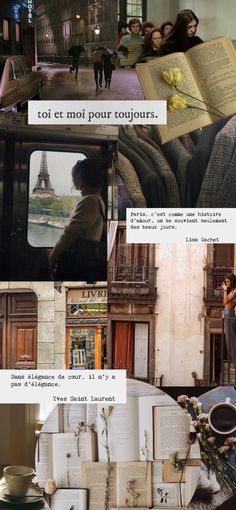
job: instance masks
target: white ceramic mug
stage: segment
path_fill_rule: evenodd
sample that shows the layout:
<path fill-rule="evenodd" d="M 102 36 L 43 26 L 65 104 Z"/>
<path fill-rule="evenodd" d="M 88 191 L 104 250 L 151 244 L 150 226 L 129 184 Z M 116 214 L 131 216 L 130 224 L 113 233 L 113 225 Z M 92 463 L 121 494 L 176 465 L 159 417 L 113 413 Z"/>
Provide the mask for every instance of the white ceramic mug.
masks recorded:
<path fill-rule="evenodd" d="M 230 403 L 230 399 L 228 397 L 225 402 L 219 403 L 212 407 L 209 413 L 208 420 L 210 426 L 213 431 L 219 434 L 228 435 L 232 434 L 236 432 L 236 407 Z"/>
<path fill-rule="evenodd" d="M 4 468 L 3 472 L 5 479 L 9 495 L 13 497 L 24 497 L 27 493 L 31 483 L 35 475 L 35 472 L 33 468 L 24 466 L 8 466 Z"/>

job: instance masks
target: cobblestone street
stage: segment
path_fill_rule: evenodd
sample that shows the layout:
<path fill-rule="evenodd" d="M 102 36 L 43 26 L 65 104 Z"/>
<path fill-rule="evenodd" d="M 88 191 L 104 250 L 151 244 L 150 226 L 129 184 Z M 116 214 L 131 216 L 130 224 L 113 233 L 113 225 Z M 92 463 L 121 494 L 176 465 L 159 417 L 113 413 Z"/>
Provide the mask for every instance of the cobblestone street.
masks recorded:
<path fill-rule="evenodd" d="M 42 99 L 47 100 L 123 100 L 143 100 L 143 95 L 135 69 L 125 69 L 121 68 L 113 71 L 111 86 L 110 90 L 105 90 L 103 81 L 103 86 L 97 93 L 92 68 L 84 67 L 80 67 L 77 80 L 76 81 L 74 73 L 70 74 L 68 65 L 46 64 L 38 63 L 44 76 L 44 82 Z"/>

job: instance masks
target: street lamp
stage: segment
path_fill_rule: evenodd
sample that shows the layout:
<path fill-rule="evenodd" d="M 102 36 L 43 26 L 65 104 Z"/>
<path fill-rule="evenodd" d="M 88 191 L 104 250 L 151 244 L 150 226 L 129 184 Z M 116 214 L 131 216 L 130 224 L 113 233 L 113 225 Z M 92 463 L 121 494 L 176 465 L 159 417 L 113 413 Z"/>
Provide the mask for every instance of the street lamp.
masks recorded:
<path fill-rule="evenodd" d="M 96 36 L 99 36 L 100 34 L 100 30 L 101 30 L 99 26 L 97 24 L 94 29 L 94 32 Z"/>

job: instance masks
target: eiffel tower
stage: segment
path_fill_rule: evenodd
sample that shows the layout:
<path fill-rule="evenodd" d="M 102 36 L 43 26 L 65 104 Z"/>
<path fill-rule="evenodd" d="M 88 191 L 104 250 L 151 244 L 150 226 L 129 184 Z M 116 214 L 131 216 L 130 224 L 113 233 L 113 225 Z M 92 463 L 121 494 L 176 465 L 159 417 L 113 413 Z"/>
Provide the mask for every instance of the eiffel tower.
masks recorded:
<path fill-rule="evenodd" d="M 47 160 L 47 155 L 45 151 L 43 151 L 40 166 L 40 170 L 38 176 L 36 185 L 33 189 L 33 194 L 38 195 L 51 196 L 55 196 L 55 192 L 53 188 L 51 183 L 50 178 L 48 171 Z"/>

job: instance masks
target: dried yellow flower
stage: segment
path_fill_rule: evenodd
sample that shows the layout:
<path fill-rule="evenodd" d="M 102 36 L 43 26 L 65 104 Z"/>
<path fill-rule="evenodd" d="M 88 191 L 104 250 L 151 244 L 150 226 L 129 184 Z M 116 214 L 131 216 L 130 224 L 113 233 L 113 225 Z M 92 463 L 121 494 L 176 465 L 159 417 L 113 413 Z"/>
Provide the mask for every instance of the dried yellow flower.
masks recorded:
<path fill-rule="evenodd" d="M 176 94 L 175 94 L 168 99 L 167 108 L 169 112 L 174 112 L 172 111 L 181 110 L 190 107 L 190 106 L 185 99 L 180 96 Z"/>
<path fill-rule="evenodd" d="M 182 81 L 184 77 L 184 75 L 183 71 L 179 68 L 170 68 L 162 72 L 162 75 L 165 80 L 169 85 L 174 85 L 172 86 L 177 87 Z"/>

